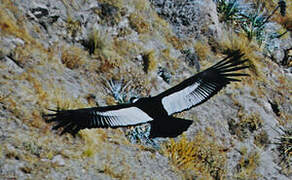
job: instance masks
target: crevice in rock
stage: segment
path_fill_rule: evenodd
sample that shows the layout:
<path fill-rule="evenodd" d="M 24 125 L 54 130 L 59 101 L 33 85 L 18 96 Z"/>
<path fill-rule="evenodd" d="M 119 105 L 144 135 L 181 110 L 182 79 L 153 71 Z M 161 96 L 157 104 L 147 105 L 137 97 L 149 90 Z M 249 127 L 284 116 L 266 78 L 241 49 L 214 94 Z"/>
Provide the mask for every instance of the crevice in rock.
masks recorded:
<path fill-rule="evenodd" d="M 268 102 L 269 102 L 271 106 L 274 113 L 278 116 L 280 116 L 280 112 L 278 104 L 269 100 Z"/>

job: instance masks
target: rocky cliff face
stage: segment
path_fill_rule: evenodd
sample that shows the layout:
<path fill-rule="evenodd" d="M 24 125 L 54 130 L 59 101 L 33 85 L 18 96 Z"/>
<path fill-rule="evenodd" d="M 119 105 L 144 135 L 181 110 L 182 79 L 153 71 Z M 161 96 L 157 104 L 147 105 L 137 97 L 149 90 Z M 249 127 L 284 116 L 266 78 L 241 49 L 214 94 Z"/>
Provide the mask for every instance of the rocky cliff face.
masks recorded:
<path fill-rule="evenodd" d="M 292 7 L 291 2 L 281 1 L 275 14 L 268 18 L 279 4 L 265 1 L 206 1 L 132 0 L 58 0 L 54 1 L 28 0 L 15 1 L 0 0 L 0 175 L 0 179 L 178 179 L 196 178 L 208 179 L 291 179 L 291 121 L 292 117 L 291 94 L 291 56 L 292 42 L 291 31 Z M 251 75 L 238 83 L 233 83 L 207 102 L 177 116 L 194 120 L 194 124 L 183 135 L 173 139 L 158 139 L 150 140 L 144 137 L 148 129 L 147 125 L 133 128 L 82 130 L 75 139 L 70 135 L 59 136 L 57 132 L 51 130 L 51 124 L 45 123 L 42 114 L 53 108 L 69 109 L 117 104 L 128 101 L 132 96 L 143 96 L 156 95 L 186 78 L 218 61 L 227 53 L 229 49 L 240 49 L 249 60 L 250 69 L 245 72 Z"/>

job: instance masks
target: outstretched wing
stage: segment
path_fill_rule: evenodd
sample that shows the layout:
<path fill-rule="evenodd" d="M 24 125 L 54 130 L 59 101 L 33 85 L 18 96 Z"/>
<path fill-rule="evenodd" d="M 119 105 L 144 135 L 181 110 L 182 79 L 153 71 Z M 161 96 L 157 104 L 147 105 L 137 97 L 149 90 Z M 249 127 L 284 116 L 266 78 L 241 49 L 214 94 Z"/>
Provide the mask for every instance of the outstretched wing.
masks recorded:
<path fill-rule="evenodd" d="M 102 127 L 100 128 L 113 127 L 118 127 L 134 125 L 145 123 L 149 121 L 154 120 L 140 109 L 136 107 L 131 104 L 121 104 L 121 105 L 101 107 L 90 108 L 86 108 L 73 110 L 50 110 L 56 112 L 53 114 L 47 114 L 43 116 L 48 117 L 47 122 L 57 122 L 53 129 L 63 128 L 62 134 L 68 132 L 72 134 L 76 134 L 80 130 L 86 128 L 95 128 Z"/>
<path fill-rule="evenodd" d="M 220 91 L 224 87 L 228 84 L 233 81 L 240 81 L 240 80 L 233 78 L 239 76 L 249 76 L 246 74 L 240 73 L 236 73 L 236 71 L 249 67 L 242 64 L 248 60 L 240 60 L 243 55 L 238 52 L 240 51 L 235 51 L 229 56 L 219 62 L 211 67 L 185 80 L 181 83 L 154 97 L 160 99 L 163 106 L 169 115 L 179 112 L 181 112 L 191 108 L 204 102 Z"/>

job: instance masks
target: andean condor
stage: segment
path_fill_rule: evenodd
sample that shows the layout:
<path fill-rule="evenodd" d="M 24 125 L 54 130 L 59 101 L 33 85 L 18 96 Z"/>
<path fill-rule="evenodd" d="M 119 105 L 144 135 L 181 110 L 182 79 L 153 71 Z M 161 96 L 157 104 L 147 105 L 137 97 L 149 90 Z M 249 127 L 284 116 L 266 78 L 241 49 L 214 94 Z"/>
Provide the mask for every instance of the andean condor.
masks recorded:
<path fill-rule="evenodd" d="M 110 106 L 86 108 L 70 110 L 53 110 L 55 114 L 47 114 L 44 116 L 49 117 L 46 122 L 54 122 L 57 124 L 52 128 L 55 129 L 63 128 L 62 134 L 66 132 L 75 135 L 79 130 L 87 128 L 105 128 L 109 127 L 113 128 L 137 125 L 149 122 L 151 126 L 150 137 L 175 137 L 187 130 L 193 121 L 174 117 L 172 115 L 189 109 L 206 101 L 221 90 L 224 87 L 232 81 L 240 81 L 240 80 L 233 78 L 239 76 L 247 76 L 247 74 L 234 72 L 236 71 L 247 68 L 243 63 L 247 61 L 247 59 L 241 61 L 242 54 L 235 50 L 233 53 L 216 64 L 209 68 L 185 80 L 179 84 L 153 97 L 142 98 L 133 103 Z"/>

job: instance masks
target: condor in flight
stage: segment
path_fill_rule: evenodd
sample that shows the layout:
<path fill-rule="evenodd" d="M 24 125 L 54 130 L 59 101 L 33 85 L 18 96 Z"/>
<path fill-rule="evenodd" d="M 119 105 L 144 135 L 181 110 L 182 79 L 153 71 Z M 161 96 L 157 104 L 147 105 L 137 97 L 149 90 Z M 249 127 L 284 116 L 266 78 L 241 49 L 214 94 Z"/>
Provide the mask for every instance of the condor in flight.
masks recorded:
<path fill-rule="evenodd" d="M 209 68 L 185 80 L 179 84 L 153 97 L 142 98 L 133 103 L 110 106 L 88 108 L 69 110 L 51 110 L 56 113 L 44 115 L 48 117 L 47 122 L 55 122 L 53 129 L 63 128 L 62 134 L 67 132 L 75 135 L 79 130 L 87 128 L 105 128 L 109 127 L 113 128 L 137 125 L 149 122 L 151 126 L 150 137 L 175 137 L 187 130 L 193 121 L 174 117 L 172 115 L 189 109 L 206 101 L 221 90 L 224 87 L 232 81 L 241 81 L 233 77 L 243 76 L 247 76 L 247 74 L 235 72 L 237 71 L 249 67 L 242 64 L 248 60 L 241 60 L 242 55 L 237 50 L 230 55 L 216 64 Z"/>

